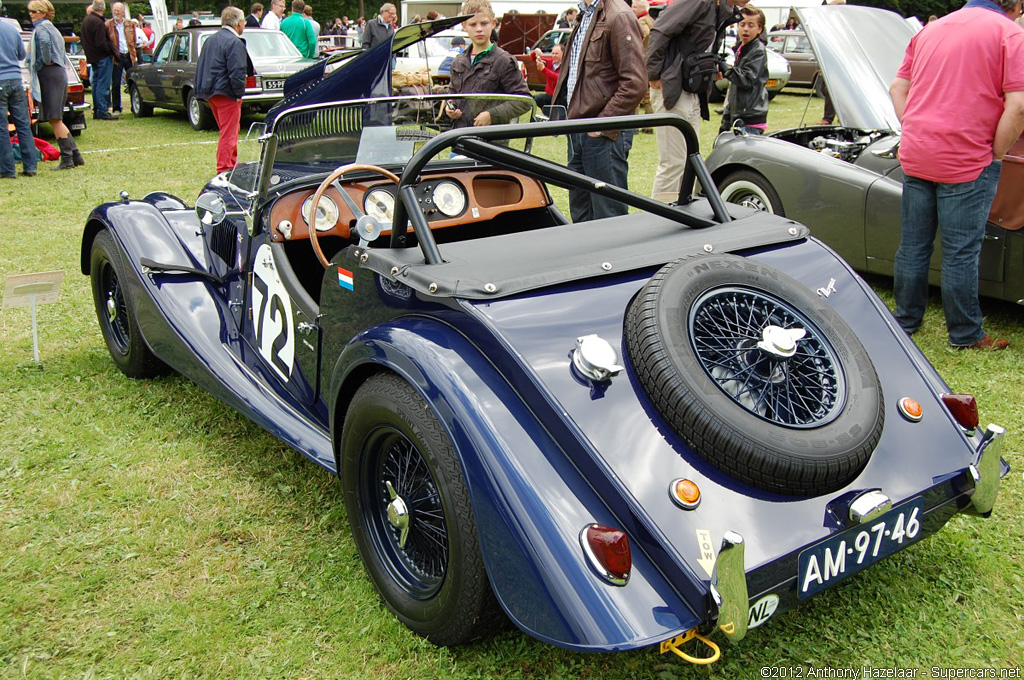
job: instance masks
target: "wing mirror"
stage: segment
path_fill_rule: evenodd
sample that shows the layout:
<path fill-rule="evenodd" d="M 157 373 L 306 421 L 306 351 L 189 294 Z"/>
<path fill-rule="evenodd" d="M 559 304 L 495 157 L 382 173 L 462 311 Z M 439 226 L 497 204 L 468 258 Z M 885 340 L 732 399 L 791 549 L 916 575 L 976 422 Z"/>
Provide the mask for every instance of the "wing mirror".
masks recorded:
<path fill-rule="evenodd" d="M 208 192 L 199 196 L 196 202 L 195 207 L 196 213 L 202 225 L 209 226 L 214 226 L 219 224 L 224 221 L 227 213 L 227 208 L 222 198 L 214 193 Z"/>

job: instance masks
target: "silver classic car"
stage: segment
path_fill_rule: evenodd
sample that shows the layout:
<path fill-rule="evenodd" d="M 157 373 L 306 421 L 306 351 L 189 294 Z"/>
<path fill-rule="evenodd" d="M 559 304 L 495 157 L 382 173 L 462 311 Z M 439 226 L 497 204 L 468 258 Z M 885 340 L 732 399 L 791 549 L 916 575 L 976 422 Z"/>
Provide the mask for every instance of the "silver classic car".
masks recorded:
<path fill-rule="evenodd" d="M 816 237 L 826 242 L 859 271 L 892 275 L 894 256 L 900 240 L 900 209 L 903 173 L 898 157 L 900 126 L 888 90 L 911 38 L 921 26 L 886 10 L 854 6 L 824 6 L 797 9 L 820 65 L 840 121 L 840 126 L 807 126 L 755 137 L 732 132 L 721 135 L 706 163 L 725 200 L 783 215 L 809 226 Z M 1018 142 L 1006 159 L 981 254 L 979 290 L 983 296 L 1024 303 L 1024 203 L 1024 143 Z M 931 282 L 939 283 L 941 256 L 932 258 Z"/>

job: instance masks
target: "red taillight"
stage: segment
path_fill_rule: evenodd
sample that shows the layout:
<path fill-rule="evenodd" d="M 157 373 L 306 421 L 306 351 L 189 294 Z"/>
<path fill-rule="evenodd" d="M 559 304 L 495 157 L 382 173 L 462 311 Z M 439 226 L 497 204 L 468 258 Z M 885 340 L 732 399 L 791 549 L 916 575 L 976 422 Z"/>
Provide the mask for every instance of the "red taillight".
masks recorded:
<path fill-rule="evenodd" d="M 84 91 L 83 85 L 79 84 L 72 84 L 68 86 L 68 93 L 79 93 Z"/>
<path fill-rule="evenodd" d="M 245 88 L 256 88 L 256 80 L 255 76 L 247 76 L 245 83 Z"/>
<path fill-rule="evenodd" d="M 581 543 L 593 566 L 606 580 L 616 585 L 624 585 L 628 580 L 632 564 L 628 536 L 621 530 L 598 524 L 591 524 L 586 527 L 581 536 Z"/>
<path fill-rule="evenodd" d="M 977 428 L 979 421 L 979 414 L 975 398 L 971 395 L 961 394 L 945 394 L 941 397 L 943 402 L 958 424 L 966 430 L 972 431 Z"/>

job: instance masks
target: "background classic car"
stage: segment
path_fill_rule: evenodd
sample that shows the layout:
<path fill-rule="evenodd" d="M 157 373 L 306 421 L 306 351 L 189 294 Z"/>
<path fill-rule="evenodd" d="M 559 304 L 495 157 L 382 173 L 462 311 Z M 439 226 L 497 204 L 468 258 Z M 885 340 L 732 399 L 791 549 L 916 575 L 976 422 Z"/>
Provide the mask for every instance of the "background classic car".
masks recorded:
<path fill-rule="evenodd" d="M 668 115 L 530 124 L 529 98 L 471 94 L 466 101 L 504 115 L 502 125 L 449 130 L 438 115 L 443 96 L 417 97 L 434 109 L 418 121 L 407 118 L 403 98 L 371 95 L 387 86 L 392 54 L 385 43 L 350 59 L 326 78 L 331 58 L 289 81 L 287 99 L 267 115 L 259 163 L 245 163 L 207 183 L 194 208 L 163 192 L 96 207 L 82 232 L 82 270 L 90 276 L 98 322 L 112 360 L 130 378 L 177 370 L 342 479 L 348 521 L 363 564 L 386 606 L 409 628 L 437 644 L 462 644 L 493 630 L 505 616 L 537 638 L 575 650 L 612 651 L 653 645 L 676 651 L 685 634 L 714 628 L 733 641 L 743 638 L 754 606 L 769 596 L 776 606 L 758 609 L 757 624 L 941 528 L 956 512 L 990 513 L 1002 471 L 999 427 L 978 434 L 968 399 L 956 399 L 871 291 L 840 259 L 791 220 L 722 202 L 703 170 L 697 137 L 683 119 Z M 693 150 L 680 202 L 674 206 L 598 182 L 530 152 L 537 140 L 577 132 L 640 126 L 673 125 Z M 551 199 L 550 187 L 571 187 L 623 201 L 637 210 L 622 217 L 570 224 Z M 692 200 L 689 187 L 699 176 L 706 198 Z M 832 277 L 831 294 L 816 293 Z"/>
<path fill-rule="evenodd" d="M 216 125 L 208 105 L 194 96 L 194 80 L 196 67 L 203 42 L 220 28 L 205 26 L 174 31 L 163 36 L 153 52 L 152 57 L 133 66 L 126 75 L 132 113 L 139 118 L 151 115 L 154 107 L 185 111 L 193 128 L 197 130 L 210 129 Z M 244 36 L 251 67 L 243 100 L 243 113 L 264 112 L 282 99 L 285 78 L 317 61 L 303 58 L 297 48 L 279 31 L 251 28 L 245 30 Z"/>
<path fill-rule="evenodd" d="M 857 270 L 888 275 L 893 274 L 893 259 L 900 240 L 900 209 L 903 173 L 897 155 L 900 126 L 887 91 L 910 39 L 920 26 L 886 10 L 851 6 L 829 6 L 797 10 L 819 61 L 838 114 L 841 126 L 811 126 L 779 131 L 763 137 L 723 135 L 706 162 L 726 200 L 781 214 L 807 224 L 816 236 L 832 246 Z M 1019 142 L 1005 161 L 994 210 L 990 217 L 980 261 L 980 294 L 1017 303 L 1024 300 L 1024 210 L 1020 199 L 1024 185 L 1024 146 Z M 942 246 L 937 242 L 930 278 L 935 285 L 939 282 Z"/>

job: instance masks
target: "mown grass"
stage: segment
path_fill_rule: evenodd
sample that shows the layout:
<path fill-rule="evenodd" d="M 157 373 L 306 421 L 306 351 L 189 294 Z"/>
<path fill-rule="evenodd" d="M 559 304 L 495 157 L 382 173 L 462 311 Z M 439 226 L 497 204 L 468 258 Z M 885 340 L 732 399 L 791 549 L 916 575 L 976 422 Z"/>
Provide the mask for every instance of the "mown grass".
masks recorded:
<path fill-rule="evenodd" d="M 1020 361 L 1024 341 L 1019 308 L 986 301 L 987 328 L 1014 343 L 1007 353 L 955 353 L 946 346 L 941 310 L 933 300 L 924 329 L 914 337 L 954 389 L 978 395 L 984 422 L 997 421 L 1010 429 L 1006 457 L 1018 468 L 1007 477 L 992 519 L 956 517 L 941 533 L 760 627 L 739 645 L 725 646 L 722 660 L 709 668 L 693 668 L 649 649 L 612 655 L 570 653 L 537 641 L 513 629 L 470 647 L 439 650 L 408 632 L 380 603 L 366 578 L 349 535 L 337 481 L 180 376 L 140 382 L 125 379 L 109 360 L 95 320 L 88 280 L 79 273 L 80 231 L 90 208 L 127 190 L 134 197 L 161 188 L 192 202 L 213 170 L 215 133 L 194 133 L 180 115 L 160 112 L 152 119 L 93 123 L 79 140 L 87 166 L 0 184 L 0 275 L 64 268 L 66 274 L 61 300 L 39 313 L 42 366 L 33 365 L 28 310 L 5 310 L 0 316 L 0 543 L 0 677 L 309 678 L 758 678 L 760 666 L 1019 667 L 1024 657 L 1024 586 L 1022 559 Z M 648 187 L 655 160 L 653 136 L 638 134 L 631 158 L 633 187 Z M 772 104 L 771 127 L 796 125 L 807 100 L 783 94 Z M 705 153 L 718 126 L 715 120 L 701 131 Z M 871 281 L 891 305 L 888 280 Z M 808 121 L 820 117 L 821 100 L 811 100 Z M 554 141 L 544 151 L 557 156 L 565 151 Z"/>

